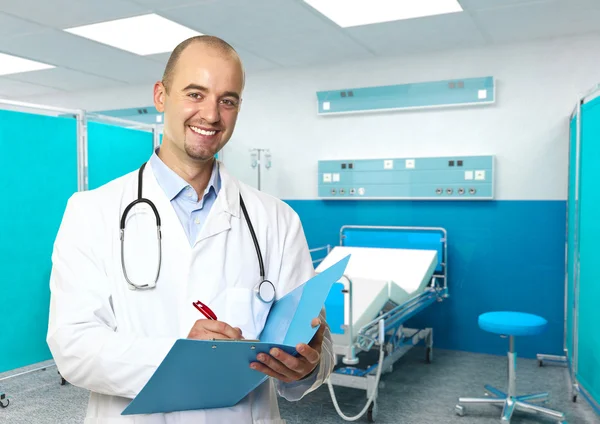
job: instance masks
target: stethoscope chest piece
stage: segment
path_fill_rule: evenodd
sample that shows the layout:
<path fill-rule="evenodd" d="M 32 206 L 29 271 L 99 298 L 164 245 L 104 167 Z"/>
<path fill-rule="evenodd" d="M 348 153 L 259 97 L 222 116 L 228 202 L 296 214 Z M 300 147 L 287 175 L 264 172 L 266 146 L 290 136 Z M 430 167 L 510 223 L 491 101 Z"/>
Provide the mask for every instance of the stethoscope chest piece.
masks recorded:
<path fill-rule="evenodd" d="M 262 280 L 255 288 L 257 298 L 265 303 L 272 303 L 275 298 L 275 288 L 273 284 L 268 280 Z"/>

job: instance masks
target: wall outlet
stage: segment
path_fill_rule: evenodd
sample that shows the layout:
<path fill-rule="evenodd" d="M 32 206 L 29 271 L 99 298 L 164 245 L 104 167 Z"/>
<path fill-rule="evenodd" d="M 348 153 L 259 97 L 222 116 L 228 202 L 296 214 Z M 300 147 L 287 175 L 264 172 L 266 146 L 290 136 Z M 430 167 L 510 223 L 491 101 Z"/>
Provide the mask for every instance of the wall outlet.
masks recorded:
<path fill-rule="evenodd" d="M 340 174 L 338 173 L 334 173 L 332 177 L 334 183 L 335 182 L 339 182 L 340 180 Z"/>
<path fill-rule="evenodd" d="M 478 98 L 482 100 L 487 98 L 487 90 L 479 90 L 478 93 Z"/>
<path fill-rule="evenodd" d="M 414 169 L 415 167 L 415 160 L 413 159 L 407 159 L 406 162 L 406 168 L 409 169 Z"/>
<path fill-rule="evenodd" d="M 323 175 L 323 182 L 327 183 L 332 181 L 332 174 L 330 173 L 326 173 L 324 174 Z"/>
<path fill-rule="evenodd" d="M 365 189 L 363 188 L 359 188 L 358 190 L 358 194 L 360 195 L 364 195 L 365 193 Z"/>
<path fill-rule="evenodd" d="M 323 110 L 330 110 L 330 102 L 323 102 L 323 106 L 322 104 Z"/>
<path fill-rule="evenodd" d="M 384 160 L 384 169 L 393 169 L 393 160 Z"/>
<path fill-rule="evenodd" d="M 475 180 L 485 180 L 485 170 L 477 170 L 479 171 L 475 171 Z"/>
<path fill-rule="evenodd" d="M 464 179 L 467 180 L 472 180 L 474 179 L 474 175 L 473 171 L 465 171 L 465 175 Z"/>

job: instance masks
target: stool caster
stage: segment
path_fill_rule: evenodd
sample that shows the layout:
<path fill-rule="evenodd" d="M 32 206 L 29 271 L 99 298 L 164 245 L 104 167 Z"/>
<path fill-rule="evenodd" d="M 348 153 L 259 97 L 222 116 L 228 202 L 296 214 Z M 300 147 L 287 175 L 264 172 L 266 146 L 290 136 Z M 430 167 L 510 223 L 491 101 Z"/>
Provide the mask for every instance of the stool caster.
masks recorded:
<path fill-rule="evenodd" d="M 369 407 L 367 413 L 367 421 L 370 423 L 374 423 L 377 417 L 378 412 L 378 408 L 377 404 L 374 400 Z"/>
<path fill-rule="evenodd" d="M 6 398 L 5 394 L 0 394 L 0 407 L 4 408 L 8 407 L 10 402 L 8 398 Z"/>
<path fill-rule="evenodd" d="M 460 405 L 456 405 L 455 410 L 456 414 L 459 416 L 463 417 L 465 415 L 465 411 L 464 407 Z"/>

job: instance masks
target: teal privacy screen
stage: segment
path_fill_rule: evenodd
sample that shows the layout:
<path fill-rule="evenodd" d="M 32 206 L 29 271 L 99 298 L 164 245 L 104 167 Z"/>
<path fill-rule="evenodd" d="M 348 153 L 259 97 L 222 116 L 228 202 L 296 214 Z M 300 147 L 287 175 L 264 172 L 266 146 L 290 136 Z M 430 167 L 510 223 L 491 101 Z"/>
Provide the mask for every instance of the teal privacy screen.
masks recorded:
<path fill-rule="evenodd" d="M 600 97 L 582 106 L 581 172 L 580 211 L 580 262 L 578 328 L 578 359 L 577 376 L 581 386 L 585 388 L 596 401 L 600 401 L 600 332 L 598 328 L 600 321 L 600 310 L 598 303 L 600 296 L 600 268 L 598 262 L 600 231 L 600 191 L 597 186 L 600 179 Z"/>
<path fill-rule="evenodd" d="M 52 247 L 69 197 L 77 190 L 77 156 L 76 121 L 71 118 L 60 118 L 0 110 L 0 174 L 2 199 L 0 205 L 0 312 L 1 325 L 0 372 L 17 368 L 50 359 L 51 355 L 46 343 L 49 307 L 49 283 Z"/>
<path fill-rule="evenodd" d="M 567 297 L 567 312 L 566 346 L 569 362 L 572 363 L 573 359 L 572 355 L 574 346 L 573 341 L 574 307 L 575 296 L 574 289 L 575 268 L 574 263 L 575 236 L 576 232 L 575 228 L 576 206 L 576 178 L 578 170 L 577 167 L 577 116 L 573 116 L 570 126 L 569 161 L 569 188 L 567 206 L 567 291 L 566 295 Z"/>
<path fill-rule="evenodd" d="M 132 129 L 96 122 L 88 122 L 88 188 L 91 190 L 99 187 L 140 167 L 143 163 L 149 159 L 153 151 L 153 134 L 149 132 Z"/>

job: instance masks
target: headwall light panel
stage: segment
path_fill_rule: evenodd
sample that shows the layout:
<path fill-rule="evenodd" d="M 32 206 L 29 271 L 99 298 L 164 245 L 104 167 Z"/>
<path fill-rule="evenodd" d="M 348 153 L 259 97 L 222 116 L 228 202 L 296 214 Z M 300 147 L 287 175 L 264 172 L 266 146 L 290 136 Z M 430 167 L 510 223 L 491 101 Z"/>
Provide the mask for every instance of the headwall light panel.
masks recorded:
<path fill-rule="evenodd" d="M 454 157 L 420 157 L 368 159 L 324 160 L 318 162 L 318 197 L 324 199 L 349 200 L 403 200 L 494 200 L 494 183 L 495 177 L 494 156 L 456 156 Z"/>
<path fill-rule="evenodd" d="M 484 105 L 494 103 L 496 95 L 494 78 L 490 77 L 470 78 L 396 85 L 380 86 L 357 88 L 350 88 L 317 92 L 318 106 L 318 115 L 326 115 L 360 113 L 383 111 L 425 109 L 430 108 Z"/>

